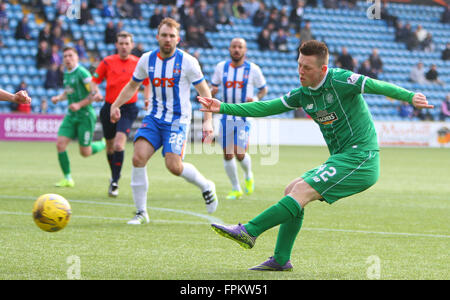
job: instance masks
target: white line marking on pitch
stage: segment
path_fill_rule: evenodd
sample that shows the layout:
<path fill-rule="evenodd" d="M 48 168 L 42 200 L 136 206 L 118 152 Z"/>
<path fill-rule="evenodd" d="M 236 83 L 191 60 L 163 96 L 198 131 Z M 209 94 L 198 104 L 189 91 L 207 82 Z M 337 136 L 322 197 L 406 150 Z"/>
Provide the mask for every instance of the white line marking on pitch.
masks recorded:
<path fill-rule="evenodd" d="M 151 219 L 150 223 L 170 223 L 196 225 L 208 225 L 211 223 L 205 222 L 186 221 L 172 220 L 164 220 L 160 219 L 156 220 Z M 73 218 L 98 219 L 104 220 L 123 221 L 127 221 L 131 218 L 110 217 L 95 216 L 91 216 L 75 215 L 77 216 L 72 216 Z M 18 212 L 0 211 L 0 215 L 12 215 L 29 216 L 32 214 L 30 213 Z"/>
<path fill-rule="evenodd" d="M 166 208 L 150 207 L 149 205 L 148 209 L 153 210 L 161 211 L 178 213 L 182 214 L 189 215 L 205 219 L 210 223 L 224 223 L 221 219 L 216 217 L 189 211 L 174 209 Z M 95 201 L 94 201 L 70 199 L 70 202 L 77 203 L 86 204 L 103 205 L 116 206 L 127 207 L 131 207 L 135 208 L 135 205 L 122 203 L 101 202 Z M 36 197 L 24 196 L 20 196 L 0 195 L 0 198 L 11 199 L 36 200 Z"/>
<path fill-rule="evenodd" d="M 450 238 L 450 235 L 431 234 L 419 233 L 384 232 L 340 229 L 318 228 L 313 228 L 303 227 L 302 230 L 311 231 L 337 232 L 371 234 L 399 236 L 420 237 L 443 238 Z M 160 223 L 172 223 L 206 225 L 204 224 L 216 223 L 225 224 L 221 219 L 210 216 L 188 211 L 164 208 L 148 207 L 150 209 L 185 214 L 195 216 L 206 219 L 210 223 L 202 222 L 176 221 L 177 220 L 151 220 L 151 222 Z M 85 204 L 108 205 L 113 206 L 134 207 L 134 205 L 120 203 L 102 202 L 70 199 L 71 202 Z M 96 216 L 77 216 L 75 217 L 98 219 L 121 220 L 129 220 L 125 218 L 120 218 Z M 34 200 L 34 197 L 0 195 L 0 198 Z M 0 212 L 2 214 L 31 215 L 30 214 L 14 212 Z"/>

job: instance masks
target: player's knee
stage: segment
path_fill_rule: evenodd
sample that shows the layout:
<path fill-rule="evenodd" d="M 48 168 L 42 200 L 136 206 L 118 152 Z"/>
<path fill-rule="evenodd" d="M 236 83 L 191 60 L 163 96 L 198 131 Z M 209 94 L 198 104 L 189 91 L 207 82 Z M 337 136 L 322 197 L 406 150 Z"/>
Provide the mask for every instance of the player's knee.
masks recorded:
<path fill-rule="evenodd" d="M 237 160 L 242 161 L 245 157 L 245 153 L 241 154 L 242 153 L 237 153 L 236 156 Z"/>
<path fill-rule="evenodd" d="M 181 162 L 177 160 L 173 159 L 166 159 L 166 166 L 167 168 L 173 175 L 180 176 L 183 170 L 183 167 Z"/>
<path fill-rule="evenodd" d="M 303 180 L 294 184 L 289 192 L 285 194 L 290 196 L 296 200 L 303 209 L 310 201 L 316 200 L 320 198 L 320 196 L 315 190 L 311 188 L 311 186 L 304 181 Z"/>
<path fill-rule="evenodd" d="M 224 159 L 228 161 L 228 160 L 232 160 L 234 158 L 234 154 L 226 153 L 224 155 Z"/>
<path fill-rule="evenodd" d="M 66 146 L 63 144 L 58 142 L 56 145 L 57 151 L 57 152 L 61 153 L 59 152 L 64 152 L 66 150 Z"/>
<path fill-rule="evenodd" d="M 81 150 L 80 148 L 80 153 L 82 157 L 89 157 L 92 153 L 92 152 L 91 148 L 82 148 Z"/>
<path fill-rule="evenodd" d="M 124 151 L 125 147 L 125 145 L 124 145 L 120 142 L 114 142 L 113 149 L 114 152 L 119 152 Z"/>
<path fill-rule="evenodd" d="M 134 167 L 144 167 L 146 165 L 147 161 L 144 156 L 140 154 L 135 152 L 133 155 L 132 159 L 132 163 Z"/>

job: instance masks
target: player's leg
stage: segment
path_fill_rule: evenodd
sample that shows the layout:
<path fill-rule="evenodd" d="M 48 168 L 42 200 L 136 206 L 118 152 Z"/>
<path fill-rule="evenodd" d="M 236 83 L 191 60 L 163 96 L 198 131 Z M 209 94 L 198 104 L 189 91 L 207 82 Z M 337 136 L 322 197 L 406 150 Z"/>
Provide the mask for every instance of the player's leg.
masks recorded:
<path fill-rule="evenodd" d="M 378 177 L 378 153 L 375 151 L 359 152 L 348 154 L 341 154 L 330 157 L 326 163 L 302 175 L 303 178 L 297 178 L 286 187 L 285 195 L 297 200 L 302 210 L 300 215 L 281 224 L 279 230 L 273 258 L 251 269 L 254 270 L 267 270 L 268 266 L 277 269 L 284 269 L 280 266 L 292 266 L 289 261 L 296 238 L 301 228 L 303 220 L 305 206 L 310 202 L 318 199 L 323 200 L 331 204 L 340 199 L 361 192 L 374 184 Z"/>
<path fill-rule="evenodd" d="M 136 214 L 134 218 L 128 222 L 128 224 L 135 225 L 141 224 L 150 222 L 147 211 L 148 178 L 146 165 L 148 161 L 156 151 L 154 147 L 147 139 L 140 137 L 135 140 L 132 162 L 131 182 L 131 186 L 133 198 L 136 208 Z"/>
<path fill-rule="evenodd" d="M 111 166 L 112 173 L 111 180 L 108 192 L 111 197 L 117 197 L 119 192 L 119 188 L 118 183 L 121 176 L 121 172 L 124 160 L 124 152 L 127 139 L 127 135 L 123 132 L 117 131 L 113 143 L 113 153 L 112 157 Z"/>
<path fill-rule="evenodd" d="M 58 135 L 56 144 L 58 156 L 58 161 L 61 169 L 64 176 L 64 178 L 55 184 L 55 186 L 60 187 L 72 187 L 74 186 L 74 182 L 71 175 L 70 162 L 67 151 L 67 147 L 71 140 L 70 138 L 63 136 L 59 136 Z"/>
<path fill-rule="evenodd" d="M 78 122 L 76 127 L 78 139 L 80 154 L 84 157 L 88 157 L 97 153 L 105 149 L 106 145 L 104 138 L 103 140 L 93 142 L 93 134 L 95 129 L 95 125 L 97 117 L 93 109 L 86 117 Z"/>
<path fill-rule="evenodd" d="M 247 152 L 249 140 L 250 123 L 246 121 L 240 121 L 237 126 L 235 150 L 235 155 L 241 166 L 244 172 L 245 191 L 247 195 L 251 195 L 254 191 L 254 178 L 252 170 L 251 160 L 251 156 Z"/>
<path fill-rule="evenodd" d="M 208 180 L 199 172 L 195 166 L 189 163 L 183 162 L 189 126 L 184 124 L 173 124 L 170 126 L 166 126 L 163 136 L 163 157 L 164 155 L 167 169 L 174 175 L 182 177 L 188 182 L 198 187 L 202 193 L 208 213 L 212 213 L 217 209 L 218 201 L 215 189 L 215 185 L 212 181 Z"/>
<path fill-rule="evenodd" d="M 110 167 L 111 175 L 108 188 L 108 193 L 110 196 L 114 196 L 112 191 L 113 187 L 113 180 L 112 180 L 115 167 L 114 166 L 114 142 L 116 134 L 116 123 L 110 122 L 110 110 L 111 104 L 105 103 L 102 107 L 100 111 L 100 115 L 99 115 L 102 126 L 103 131 L 103 135 L 106 140 L 106 154 L 109 167 Z"/>
<path fill-rule="evenodd" d="M 73 137 L 74 138 L 76 135 L 75 124 L 70 117 L 66 116 L 63 120 L 58 131 L 58 135 L 56 145 L 58 157 L 58 161 L 63 174 L 65 177 L 55 184 L 55 186 L 60 187 L 74 187 L 74 182 L 71 176 L 70 162 L 67 151 L 67 147 Z"/>
<path fill-rule="evenodd" d="M 251 268 L 251 270 L 268 271 L 287 271 L 293 269 L 289 261 L 291 251 L 298 233 L 301 227 L 303 219 L 303 211 L 306 204 L 321 197 L 315 190 L 303 181 L 297 181 L 290 184 L 291 188 L 289 193 L 278 202 L 267 209 L 244 225 L 240 224 L 233 226 L 227 226 L 216 224 L 212 224 L 212 228 L 218 233 L 235 241 L 245 248 L 249 249 L 253 247 L 257 237 L 267 230 L 281 224 L 274 257 L 270 258 L 261 264 Z M 304 206 L 300 206 L 302 202 Z"/>
<path fill-rule="evenodd" d="M 236 161 L 234 157 L 234 141 L 235 137 L 234 130 L 234 122 L 231 120 L 227 121 L 226 118 L 222 118 L 220 125 L 219 133 L 219 140 L 222 146 L 224 154 L 224 168 L 232 186 L 232 190 L 228 194 L 226 198 L 232 200 L 239 199 L 242 197 L 243 193 L 240 186 L 238 177 Z"/>
<path fill-rule="evenodd" d="M 112 172 L 112 177 L 109 192 L 110 196 L 118 196 L 118 183 L 121 176 L 121 172 L 124 160 L 124 153 L 125 147 L 127 140 L 129 134 L 133 123 L 137 117 L 138 113 L 138 109 L 134 102 L 130 104 L 126 104 L 121 107 L 121 117 L 116 125 L 115 129 L 115 133 L 113 145 Z"/>
<path fill-rule="evenodd" d="M 132 160 L 131 185 L 133 198 L 136 208 L 136 214 L 134 218 L 127 223 L 129 224 L 136 225 L 149 222 L 149 219 L 147 211 L 148 176 L 146 166 L 148 161 L 161 146 L 162 142 L 159 125 L 157 121 L 150 116 L 146 116 L 142 122 L 141 126 L 136 133 L 134 140 L 134 147 Z"/>

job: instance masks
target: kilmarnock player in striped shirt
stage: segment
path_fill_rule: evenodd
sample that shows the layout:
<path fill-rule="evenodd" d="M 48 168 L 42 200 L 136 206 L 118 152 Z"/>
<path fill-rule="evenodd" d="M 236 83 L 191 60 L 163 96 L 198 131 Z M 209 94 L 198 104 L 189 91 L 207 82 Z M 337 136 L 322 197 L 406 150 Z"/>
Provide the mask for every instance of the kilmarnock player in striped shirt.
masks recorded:
<path fill-rule="evenodd" d="M 123 89 L 116 100 L 111 106 L 111 122 L 117 122 L 120 118 L 120 108 L 136 91 L 144 79 L 149 78 L 152 93 L 148 115 L 143 119 L 142 124 L 135 136 L 132 164 L 131 184 L 133 197 L 137 209 L 136 216 L 127 224 L 140 224 L 149 222 L 147 210 L 147 201 L 148 181 L 146 167 L 147 162 L 161 146 L 166 166 L 171 173 L 182 178 L 195 185 L 201 190 L 208 212 L 212 213 L 216 210 L 218 203 L 214 183 L 206 178 L 191 164 L 183 162 L 184 150 L 187 142 L 192 110 L 190 100 L 190 87 L 192 83 L 199 94 L 210 98 L 211 94 L 198 62 L 194 57 L 176 47 L 180 40 L 179 32 L 181 27 L 176 21 L 170 18 L 166 18 L 160 23 L 156 38 L 159 44 L 159 48 L 143 54 L 137 65 L 131 80 Z M 204 113 L 203 132 L 209 139 L 213 132 L 211 113 Z"/>

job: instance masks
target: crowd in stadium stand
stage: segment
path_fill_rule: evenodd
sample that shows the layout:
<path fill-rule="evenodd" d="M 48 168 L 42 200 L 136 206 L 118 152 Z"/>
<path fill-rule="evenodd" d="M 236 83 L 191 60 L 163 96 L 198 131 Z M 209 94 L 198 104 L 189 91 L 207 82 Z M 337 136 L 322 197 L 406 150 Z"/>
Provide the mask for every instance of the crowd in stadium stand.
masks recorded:
<path fill-rule="evenodd" d="M 129 18 L 143 20 L 141 4 L 157 4 L 151 16 L 147 21 L 149 28 L 155 29 L 163 18 L 168 17 L 174 18 L 182 25 L 183 33 L 180 48 L 213 48 L 213 43 L 207 39 L 207 32 L 217 32 L 218 24 L 233 26 L 233 19 L 247 19 L 259 30 L 254 39 L 261 51 L 291 52 L 296 50 L 288 47 L 288 39 L 293 36 L 299 39 L 298 48 L 303 42 L 316 38 L 313 34 L 314 23 L 305 16 L 305 7 L 318 7 L 318 0 L 279 0 L 280 6 L 267 6 L 264 1 L 256 0 L 121 0 L 111 1 L 86 0 L 81 2 L 78 24 L 97 26 L 90 10 L 94 8 L 99 10 L 103 18 L 111 19 L 104 28 L 104 44 L 114 44 L 117 33 L 125 27 L 121 19 Z M 36 16 L 43 17 L 45 24 L 40 31 L 37 40 L 36 68 L 47 70 L 44 85 L 45 89 L 57 89 L 62 87 L 62 49 L 68 40 L 75 46 L 82 62 L 88 62 L 94 66 L 99 60 L 98 53 L 88 52 L 84 38 L 74 40 L 69 26 L 63 28 L 60 16 L 66 13 L 72 3 L 72 0 L 57 0 L 56 15 L 46 15 L 44 7 L 54 5 L 51 0 L 29 0 L 24 2 Z M 437 52 L 431 32 L 419 24 L 413 28 L 410 23 L 401 20 L 390 11 L 387 4 L 383 3 L 381 10 L 381 17 L 387 25 L 395 29 L 395 42 L 404 43 L 409 51 Z M 371 55 L 361 61 L 356 61 L 345 47 L 334 53 L 336 66 L 351 70 L 377 79 L 383 71 L 383 62 L 378 53 L 378 49 L 373 49 Z M 0 30 L 12 30 L 16 39 L 34 40 L 31 35 L 26 12 L 15 28 L 9 28 L 6 0 L 0 0 Z M 428 70 L 418 61 L 410 73 L 411 82 L 427 84 L 444 84 L 439 77 L 439 71 L 436 65 L 430 65 Z M 330 9 L 358 9 L 356 0 L 321 0 L 323 7 Z M 450 23 L 450 4 L 442 12 L 440 23 Z M 440 55 L 443 61 L 450 60 L 450 41 Z M 136 56 L 141 56 L 145 51 L 142 44 L 138 43 L 133 51 Z M 26 82 L 16 89 L 26 89 Z M 2 47 L 2 40 L 0 35 L 0 47 Z"/>

